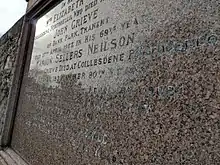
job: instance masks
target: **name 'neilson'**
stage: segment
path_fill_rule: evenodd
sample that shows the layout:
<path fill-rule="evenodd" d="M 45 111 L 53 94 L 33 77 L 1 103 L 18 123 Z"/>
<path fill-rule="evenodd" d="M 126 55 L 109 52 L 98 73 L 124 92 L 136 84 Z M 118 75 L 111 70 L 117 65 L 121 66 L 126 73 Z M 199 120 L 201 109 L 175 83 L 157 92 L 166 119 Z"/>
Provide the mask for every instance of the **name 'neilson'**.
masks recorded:
<path fill-rule="evenodd" d="M 90 44 L 88 44 L 88 55 L 95 54 L 100 52 L 104 52 L 106 51 L 115 49 L 121 47 L 127 46 L 134 43 L 135 33 L 131 33 L 133 34 L 129 34 L 126 36 L 122 36 L 118 38 L 114 38 L 106 41 L 102 41 L 101 43 L 96 44 L 93 42 Z"/>

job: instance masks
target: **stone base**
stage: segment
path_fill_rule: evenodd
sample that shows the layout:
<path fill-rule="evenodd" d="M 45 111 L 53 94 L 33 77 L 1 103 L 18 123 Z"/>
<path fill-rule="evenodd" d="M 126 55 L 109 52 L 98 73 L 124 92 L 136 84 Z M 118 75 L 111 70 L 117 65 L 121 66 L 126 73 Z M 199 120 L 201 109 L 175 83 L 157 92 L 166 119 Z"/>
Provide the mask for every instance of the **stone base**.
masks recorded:
<path fill-rule="evenodd" d="M 18 154 L 17 156 L 17 152 L 16 154 L 12 149 L 8 148 L 9 149 L 1 150 L 0 153 L 0 165 L 28 165 Z"/>

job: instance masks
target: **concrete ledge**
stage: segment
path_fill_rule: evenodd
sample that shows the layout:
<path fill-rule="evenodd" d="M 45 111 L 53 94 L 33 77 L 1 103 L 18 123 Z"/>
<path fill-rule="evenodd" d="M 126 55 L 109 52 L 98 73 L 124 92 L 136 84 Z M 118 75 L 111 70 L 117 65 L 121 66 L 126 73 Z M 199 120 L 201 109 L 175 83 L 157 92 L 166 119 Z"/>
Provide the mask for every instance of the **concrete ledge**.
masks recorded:
<path fill-rule="evenodd" d="M 9 148 L 5 149 L 7 150 L 1 150 L 0 153 L 0 165 L 28 165 L 18 154 L 11 149 Z"/>
<path fill-rule="evenodd" d="M 0 165 L 7 165 L 7 164 L 1 156 L 0 159 Z"/>

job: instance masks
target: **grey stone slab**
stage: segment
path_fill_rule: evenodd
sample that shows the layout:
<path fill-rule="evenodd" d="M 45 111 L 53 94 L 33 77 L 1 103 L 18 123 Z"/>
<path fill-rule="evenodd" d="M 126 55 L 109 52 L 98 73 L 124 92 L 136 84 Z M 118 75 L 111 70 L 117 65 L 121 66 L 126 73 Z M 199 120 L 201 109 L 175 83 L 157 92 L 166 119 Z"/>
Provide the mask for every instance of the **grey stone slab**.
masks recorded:
<path fill-rule="evenodd" d="M 9 148 L 5 150 L 5 153 L 9 155 L 11 159 L 12 159 L 17 163 L 15 164 L 22 165 L 27 165 L 27 163 L 21 158 L 23 157 L 21 157 L 15 152 L 10 148 Z"/>
<path fill-rule="evenodd" d="M 9 155 L 4 151 L 0 151 L 0 155 L 2 159 L 2 163 L 4 163 L 10 165 L 20 165 L 16 163 L 16 161 L 11 158 L 10 155 Z"/>
<path fill-rule="evenodd" d="M 25 161 L 16 153 L 10 148 L 5 148 L 5 150 L 1 150 L 0 153 L 0 165 L 27 165 Z"/>
<path fill-rule="evenodd" d="M 0 159 L 0 165 L 7 165 L 7 164 L 1 156 Z"/>
<path fill-rule="evenodd" d="M 148 165 L 181 164 L 208 164 L 215 165 L 220 164 L 220 143 L 219 139 L 220 121 L 219 111 L 220 107 L 220 76 L 219 72 L 220 56 L 220 19 L 219 1 L 215 0 L 208 1 L 204 0 L 163 0 L 128 0 L 124 1 L 108 0 L 91 1 L 87 0 L 79 0 L 75 1 L 64 1 L 59 5 L 39 19 L 36 26 L 36 32 L 33 51 L 28 72 L 25 73 L 20 96 L 11 147 L 32 165 L 52 165 L 63 164 L 68 165 L 103 164 L 110 165 L 123 164 Z"/>

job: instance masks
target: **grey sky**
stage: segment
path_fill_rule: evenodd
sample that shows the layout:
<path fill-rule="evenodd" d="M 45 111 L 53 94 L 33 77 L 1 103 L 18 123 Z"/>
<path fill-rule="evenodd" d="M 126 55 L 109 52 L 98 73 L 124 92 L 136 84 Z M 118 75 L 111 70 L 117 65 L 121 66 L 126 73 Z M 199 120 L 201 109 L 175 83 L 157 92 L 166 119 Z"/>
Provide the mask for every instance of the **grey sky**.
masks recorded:
<path fill-rule="evenodd" d="M 19 18 L 23 15 L 24 15 L 26 8 L 27 4 L 25 0 L 0 0 L 0 23 L 1 21 L 0 28 L 0 34 L 3 34 L 12 27 L 14 23 L 16 23 Z"/>

